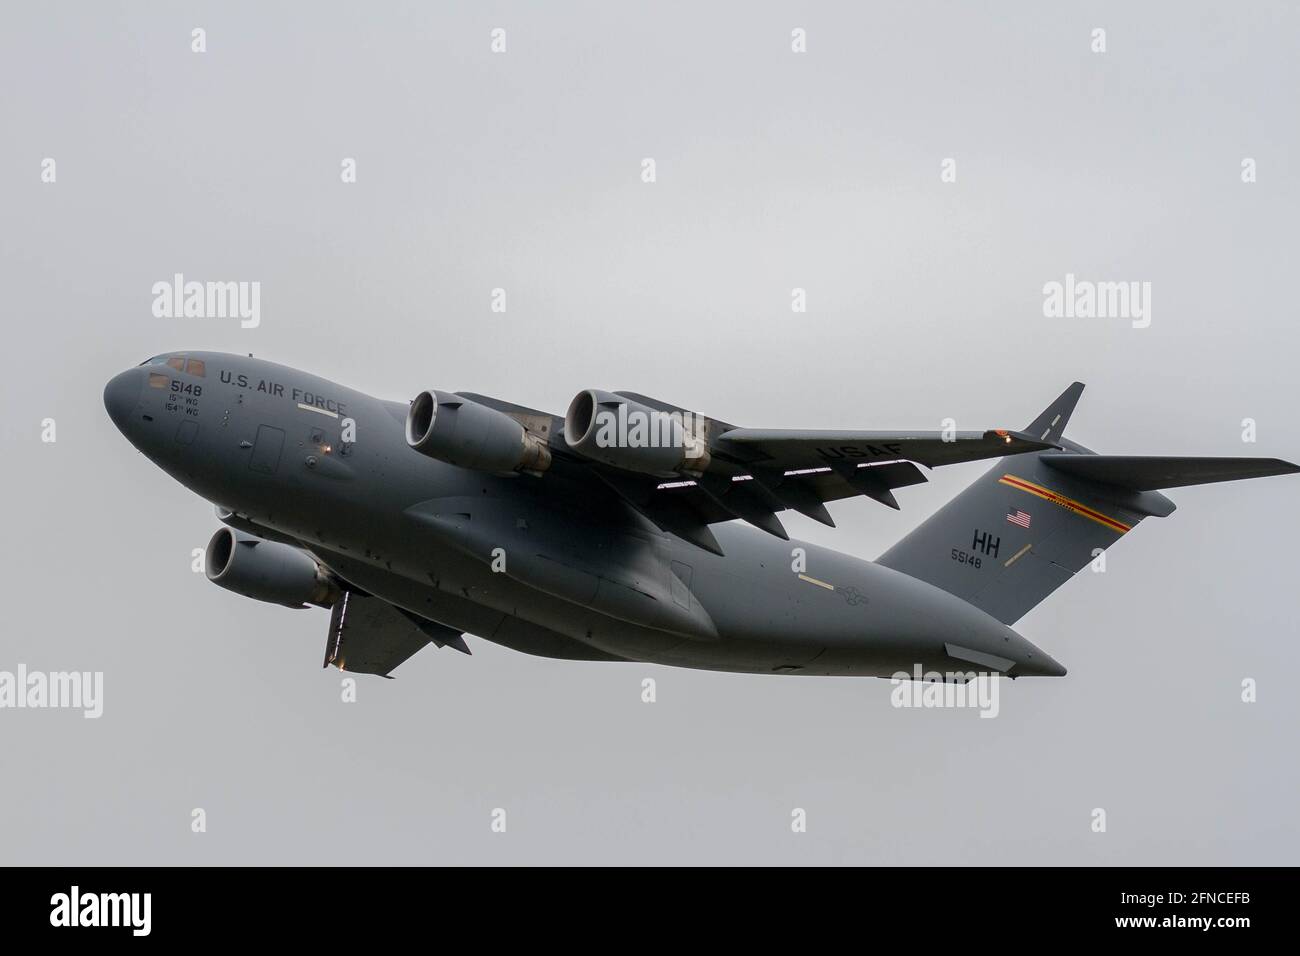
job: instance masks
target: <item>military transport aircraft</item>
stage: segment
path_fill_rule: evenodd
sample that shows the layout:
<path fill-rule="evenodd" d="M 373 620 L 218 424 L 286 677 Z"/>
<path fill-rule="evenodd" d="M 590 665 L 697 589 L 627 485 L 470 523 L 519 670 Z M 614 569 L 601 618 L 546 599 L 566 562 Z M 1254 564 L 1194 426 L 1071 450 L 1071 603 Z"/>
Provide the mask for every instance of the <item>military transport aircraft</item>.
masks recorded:
<path fill-rule="evenodd" d="M 163 470 L 213 504 L 223 524 L 206 547 L 208 579 L 238 594 L 283 606 L 331 608 L 324 664 L 385 676 L 428 643 L 469 653 L 465 633 L 537 656 L 586 661 L 634 661 L 744 673 L 889 676 L 919 667 L 926 671 L 1062 676 L 1065 668 L 1009 627 L 1147 516 L 1167 517 L 1176 506 L 1157 489 L 1296 472 L 1297 465 L 1275 459 L 1138 457 L 1099 455 L 1062 436 L 1083 387 L 1076 382 L 1022 431 L 812 431 L 741 428 L 632 392 L 581 391 L 563 418 L 479 394 L 425 390 L 409 403 L 385 401 L 294 369 L 247 357 L 206 352 L 164 353 L 111 379 L 103 393 L 108 415 L 134 446 Z M 894 490 L 927 481 L 924 468 L 998 458 L 993 468 L 873 563 L 788 538 L 777 514 L 788 508 L 833 526 L 825 502 L 860 495 L 897 509 Z"/>

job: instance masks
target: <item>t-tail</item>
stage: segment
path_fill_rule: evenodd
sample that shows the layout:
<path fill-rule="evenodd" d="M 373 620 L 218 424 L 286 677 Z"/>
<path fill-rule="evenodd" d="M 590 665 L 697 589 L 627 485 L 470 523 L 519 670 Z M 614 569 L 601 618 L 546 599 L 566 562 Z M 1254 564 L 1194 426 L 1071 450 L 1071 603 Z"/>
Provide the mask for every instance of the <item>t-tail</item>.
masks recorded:
<path fill-rule="evenodd" d="M 1075 382 L 1023 431 L 1032 437 L 1055 444 L 1060 448 L 1003 458 L 982 477 L 879 558 L 879 563 L 937 586 L 973 604 L 1010 626 L 1146 518 L 1169 516 L 1176 507 L 1159 489 L 1292 473 L 1300 466 L 1278 459 L 1121 456 L 1100 455 L 1062 437 L 1084 385 Z"/>

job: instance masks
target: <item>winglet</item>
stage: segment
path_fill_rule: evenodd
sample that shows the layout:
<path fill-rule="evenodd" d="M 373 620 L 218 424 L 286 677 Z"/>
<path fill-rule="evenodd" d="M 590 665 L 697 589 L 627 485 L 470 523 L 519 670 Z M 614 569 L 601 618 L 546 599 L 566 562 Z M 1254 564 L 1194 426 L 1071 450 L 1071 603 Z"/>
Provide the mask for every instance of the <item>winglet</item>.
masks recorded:
<path fill-rule="evenodd" d="M 1054 443 L 1061 437 L 1066 426 L 1085 387 L 1083 383 L 1074 382 L 1030 424 L 1023 431 L 1030 437 L 1039 441 Z"/>

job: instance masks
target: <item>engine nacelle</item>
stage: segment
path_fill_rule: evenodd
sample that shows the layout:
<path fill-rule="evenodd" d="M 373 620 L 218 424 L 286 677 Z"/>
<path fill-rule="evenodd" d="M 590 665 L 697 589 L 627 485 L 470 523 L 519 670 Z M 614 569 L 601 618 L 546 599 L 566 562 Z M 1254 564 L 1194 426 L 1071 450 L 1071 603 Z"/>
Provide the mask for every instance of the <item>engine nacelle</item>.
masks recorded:
<path fill-rule="evenodd" d="M 246 597 L 295 608 L 309 604 L 330 608 L 341 593 L 338 586 L 324 569 L 308 554 L 290 545 L 269 541 L 226 527 L 218 530 L 209 541 L 205 554 L 205 571 L 207 578 L 215 584 Z"/>
<path fill-rule="evenodd" d="M 508 475 L 523 472 L 538 476 L 550 466 L 551 455 L 545 441 L 525 429 L 518 421 L 502 412 L 461 396 L 436 390 L 421 392 L 411 404 L 406 421 L 406 440 L 413 449 L 430 457 L 464 468 Z"/>
<path fill-rule="evenodd" d="M 575 396 L 568 409 L 565 420 L 565 439 L 570 448 L 588 458 L 623 469 L 665 478 L 686 474 L 698 475 L 707 470 L 711 459 L 704 436 L 703 417 L 691 412 L 669 412 L 653 409 L 626 397 L 599 390 L 586 390 Z"/>

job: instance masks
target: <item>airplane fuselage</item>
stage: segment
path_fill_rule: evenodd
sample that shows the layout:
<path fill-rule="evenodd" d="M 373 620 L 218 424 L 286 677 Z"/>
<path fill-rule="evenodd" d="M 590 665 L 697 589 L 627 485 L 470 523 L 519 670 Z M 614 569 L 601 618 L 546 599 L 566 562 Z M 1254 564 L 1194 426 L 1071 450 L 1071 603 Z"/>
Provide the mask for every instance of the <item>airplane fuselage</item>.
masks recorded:
<path fill-rule="evenodd" d="M 807 543 L 783 541 L 734 522 L 714 527 L 725 556 L 710 553 L 652 525 L 612 494 L 598 495 L 569 468 L 555 467 L 541 477 L 505 477 L 468 470 L 420 454 L 407 445 L 404 427 L 408 404 L 379 399 L 313 375 L 249 357 L 188 351 L 128 370 L 111 381 L 104 397 L 114 422 L 140 451 L 182 484 L 222 509 L 228 523 L 254 534 L 299 544 L 346 582 L 424 618 L 527 653 L 569 659 L 638 661 L 733 672 L 888 676 L 920 667 L 941 672 L 987 669 L 952 658 L 952 646 L 1013 663 L 1011 675 L 1062 673 L 1055 661 L 999 621 L 949 593 L 892 569 Z"/>

